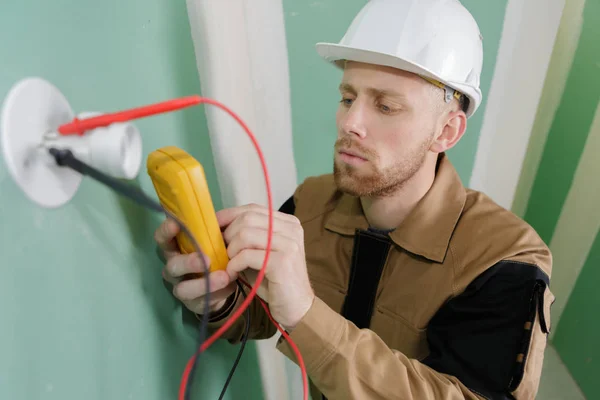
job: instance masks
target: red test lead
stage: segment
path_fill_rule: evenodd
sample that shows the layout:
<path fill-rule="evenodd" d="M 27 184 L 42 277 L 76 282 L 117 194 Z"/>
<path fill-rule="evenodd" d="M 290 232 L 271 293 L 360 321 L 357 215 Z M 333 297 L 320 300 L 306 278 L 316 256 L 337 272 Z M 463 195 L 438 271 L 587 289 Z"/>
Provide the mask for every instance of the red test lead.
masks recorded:
<path fill-rule="evenodd" d="M 113 123 L 123 122 L 173 111 L 205 103 L 217 106 L 227 112 L 244 130 L 251 140 L 260 159 L 265 179 L 268 198 L 269 218 L 268 236 L 265 259 L 259 272 L 254 286 L 240 307 L 233 314 L 231 318 L 203 343 L 197 353 L 192 356 L 186 366 L 182 378 L 179 395 L 179 400 L 184 400 L 187 385 L 190 372 L 197 354 L 204 352 L 238 319 L 250 304 L 256 294 L 257 289 L 263 280 L 271 249 L 273 214 L 272 196 L 269 177 L 264 156 L 253 133 L 241 118 L 229 108 L 218 101 L 194 95 L 170 100 L 163 102 L 117 112 L 84 119 L 75 118 L 72 122 L 61 125 L 57 130 L 62 135 L 83 135 L 85 131 L 109 125 Z M 308 400 L 308 380 L 305 365 L 299 350 L 290 337 L 272 317 L 265 302 L 258 298 L 271 320 L 289 343 L 297 358 L 302 373 L 304 390 L 303 400 Z M 245 281 L 245 285 L 250 286 Z"/>

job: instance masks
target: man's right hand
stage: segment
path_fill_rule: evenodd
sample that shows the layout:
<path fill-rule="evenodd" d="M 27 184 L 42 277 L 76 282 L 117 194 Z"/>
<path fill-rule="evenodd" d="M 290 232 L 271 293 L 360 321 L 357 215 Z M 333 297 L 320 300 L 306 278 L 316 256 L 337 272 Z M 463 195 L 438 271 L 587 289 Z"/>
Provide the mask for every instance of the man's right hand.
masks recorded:
<path fill-rule="evenodd" d="M 204 314 L 206 291 L 206 278 L 197 276 L 205 273 L 206 267 L 209 263 L 208 257 L 196 253 L 188 254 L 181 254 L 176 243 L 175 237 L 179 232 L 179 227 L 172 219 L 166 219 L 155 231 L 154 239 L 163 252 L 166 263 L 163 273 L 163 278 L 173 285 L 173 294 L 178 299 L 191 311 L 197 314 Z M 227 271 L 214 271 L 208 275 L 210 288 L 209 307 L 211 312 L 217 311 L 224 306 L 228 297 L 236 291 L 236 281 L 231 281 Z"/>

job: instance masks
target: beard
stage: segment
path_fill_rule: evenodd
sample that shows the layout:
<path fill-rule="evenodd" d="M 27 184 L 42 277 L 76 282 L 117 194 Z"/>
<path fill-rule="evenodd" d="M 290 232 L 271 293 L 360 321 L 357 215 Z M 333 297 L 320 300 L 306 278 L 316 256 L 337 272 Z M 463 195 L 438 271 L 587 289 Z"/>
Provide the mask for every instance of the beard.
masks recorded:
<path fill-rule="evenodd" d="M 400 155 L 394 164 L 382 169 L 377 167 L 378 156 L 374 151 L 365 148 L 355 142 L 347 136 L 338 139 L 335 144 L 336 154 L 338 149 L 355 150 L 368 159 L 366 165 L 353 166 L 334 159 L 334 181 L 339 190 L 350 195 L 362 197 L 386 197 L 392 195 L 405 185 L 421 168 L 426 161 L 433 134 L 406 154 Z"/>

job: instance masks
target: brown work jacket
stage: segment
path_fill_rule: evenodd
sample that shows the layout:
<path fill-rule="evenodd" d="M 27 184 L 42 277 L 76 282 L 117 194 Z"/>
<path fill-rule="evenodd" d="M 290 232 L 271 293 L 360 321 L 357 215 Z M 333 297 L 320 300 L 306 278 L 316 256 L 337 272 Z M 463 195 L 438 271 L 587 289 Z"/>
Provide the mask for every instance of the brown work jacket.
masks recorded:
<path fill-rule="evenodd" d="M 300 350 L 309 377 L 312 400 L 385 399 L 534 399 L 537 393 L 550 323 L 550 306 L 555 299 L 549 288 L 552 259 L 548 248 L 530 226 L 480 192 L 466 189 L 447 157 L 441 154 L 433 186 L 399 227 L 388 233 L 370 230 L 358 198 L 337 191 L 331 175 L 307 178 L 280 210 L 296 215 L 303 225 L 308 273 L 316 296 L 312 307 L 290 335 Z M 255 300 L 251 307 L 250 339 L 271 338 L 277 331 Z M 210 329 L 214 330 L 225 322 L 231 313 L 244 299 L 237 292 L 225 309 L 211 318 Z M 223 336 L 232 343 L 240 342 L 246 322 L 242 316 Z M 293 361 L 298 362 L 286 340 L 280 339 L 276 347 Z"/>

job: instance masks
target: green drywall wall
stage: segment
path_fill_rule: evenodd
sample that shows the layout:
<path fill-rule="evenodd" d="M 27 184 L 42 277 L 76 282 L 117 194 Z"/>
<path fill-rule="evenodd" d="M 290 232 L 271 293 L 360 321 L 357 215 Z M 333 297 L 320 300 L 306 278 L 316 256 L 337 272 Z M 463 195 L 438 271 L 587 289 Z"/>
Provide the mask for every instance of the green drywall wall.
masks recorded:
<path fill-rule="evenodd" d="M 560 23 L 546 75 L 543 89 L 528 144 L 526 155 L 522 166 L 518 184 L 510 210 L 520 217 L 524 216 L 531 193 L 532 188 L 551 125 L 561 100 L 580 36 L 582 23 L 585 0 L 569 0 L 564 5 Z"/>
<path fill-rule="evenodd" d="M 162 219 L 131 204 L 95 182 L 87 179 L 71 203 L 57 210 L 43 210 L 27 201 L 8 175 L 4 162 L 0 162 L 0 243 L 5 271 L 0 284 L 0 310 L 4 329 L 0 329 L 0 398 L 29 399 L 105 399 L 109 398 L 152 399 L 174 398 L 183 367 L 194 348 L 194 326 L 181 324 L 181 306 L 174 300 L 160 278 L 161 263 L 156 256 L 151 234 Z M 59 87 L 77 111 L 111 111 L 200 92 L 188 22 L 184 3 L 134 0 L 126 2 L 56 1 L 48 4 L 26 0 L 5 6 L 0 14 L 0 55 L 4 63 L 0 71 L 0 93 L 2 97 L 17 80 L 32 75 L 44 77 Z M 341 74 L 318 58 L 313 44 L 322 40 L 337 41 L 364 0 L 305 2 L 284 1 L 291 78 L 294 142 L 299 178 L 331 171 L 331 153 L 335 135 L 334 115 L 338 100 L 337 87 Z M 219 192 L 202 108 L 196 108 L 136 122 L 144 138 L 144 155 L 159 147 L 172 144 L 188 150 L 204 164 L 216 207 L 220 208 Z M 487 96 L 495 63 L 506 0 L 485 4 L 475 0 L 463 1 L 479 21 L 484 39 L 485 56 L 482 89 Z M 202 358 L 196 381 L 203 398 L 217 397 L 238 348 L 218 341 Z M 253 344 L 249 344 L 226 398 L 263 398 Z M 463 180 L 468 183 L 485 104 L 470 122 L 467 136 L 450 154 Z M 147 193 L 153 194 L 152 184 L 143 171 L 136 183 Z"/>
<path fill-rule="evenodd" d="M 573 34 L 579 35 L 579 41 L 571 41 L 576 48 L 563 93 L 548 133 L 532 188 L 524 217 L 538 232 L 549 245 L 555 257 L 552 288 L 557 298 L 552 313 L 553 334 L 552 341 L 562 359 L 587 398 L 599 398 L 600 386 L 597 379 L 600 369 L 597 359 L 600 355 L 600 345 L 597 340 L 599 324 L 594 313 L 600 304 L 600 295 L 596 287 L 600 277 L 598 266 L 600 259 L 600 236 L 597 232 L 598 223 L 597 204 L 594 204 L 597 171 L 600 165 L 594 155 L 597 151 L 600 86 L 598 78 L 600 63 L 600 2 L 596 0 L 587 0 L 583 8 L 581 29 L 577 18 L 582 1 L 569 5 L 573 14 Z M 522 193 L 521 198 L 527 198 L 527 193 Z M 548 81 L 548 85 L 555 85 L 555 82 Z"/>
<path fill-rule="evenodd" d="M 4 161 L 0 159 L 0 244 L 2 275 L 0 282 L 0 399 L 84 399 L 88 400 L 125 399 L 163 400 L 176 398 L 182 371 L 195 346 L 196 332 L 193 326 L 181 323 L 181 307 L 163 284 L 152 235 L 163 216 L 153 215 L 122 199 L 94 181 L 85 180 L 72 202 L 57 210 L 42 210 L 28 201 L 8 176 Z M 76 111 L 111 111 L 201 92 L 184 1 L 65 1 L 42 2 L 27 0 L 6 2 L 0 13 L 0 94 L 2 98 L 17 80 L 30 75 L 43 76 L 61 89 Z M 138 121 L 144 142 L 144 154 L 164 145 L 176 145 L 188 150 L 204 164 L 216 205 L 220 207 L 219 193 L 202 107 Z M 201 357 L 194 398 L 217 399 L 237 352 L 237 347 L 219 341 Z M 228 391 L 228 399 L 263 398 L 254 347 L 250 344 Z M 149 194 L 155 193 L 143 169 L 138 185 Z"/>
<path fill-rule="evenodd" d="M 544 150 L 533 185 L 524 217 L 537 231 L 546 243 L 550 243 L 565 200 L 569 190 L 593 120 L 597 104 L 600 98 L 600 78 L 598 80 L 600 44 L 600 1 L 588 0 L 585 5 L 582 30 L 575 55 L 560 104 L 557 110 L 545 144 Z"/>
<path fill-rule="evenodd" d="M 600 159 L 597 152 L 600 147 L 600 102 L 596 108 L 596 114 L 587 138 L 586 143 L 574 176 L 570 189 L 563 206 L 551 241 L 549 245 L 553 256 L 552 287 L 556 300 L 552 308 L 552 320 L 556 327 L 560 322 L 560 318 L 562 314 L 593 245 L 596 234 L 600 228 L 600 210 L 598 206 L 600 202 L 600 180 L 596 179 L 600 168 Z"/>
<path fill-rule="evenodd" d="M 598 379 L 600 372 L 600 344 L 598 340 L 598 332 L 600 328 L 600 321 L 597 317 L 597 311 L 600 307 L 600 294 L 598 290 L 598 282 L 600 282 L 600 231 L 595 240 L 586 262 L 579 276 L 556 331 L 553 342 L 563 361 L 587 398 L 592 399 L 600 398 L 600 383 Z"/>
<path fill-rule="evenodd" d="M 336 137 L 335 113 L 339 103 L 339 93 L 337 88 L 341 77 L 341 72 L 327 64 L 319 57 L 315 50 L 315 43 L 323 41 L 339 41 L 346 28 L 354 16 L 365 4 L 365 0 L 345 0 L 342 5 L 341 0 L 311 1 L 283 0 L 290 75 L 291 98 L 294 153 L 299 183 L 309 176 L 332 172 L 333 147 Z"/>
<path fill-rule="evenodd" d="M 463 184 L 468 185 L 471 176 L 480 133 L 492 79 L 495 69 L 496 60 L 503 28 L 504 18 L 507 0 L 482 1 L 478 0 L 461 0 L 462 4 L 471 12 L 478 23 L 483 39 L 484 55 L 480 86 L 483 94 L 483 101 L 476 114 L 468 120 L 467 129 L 461 141 L 447 153 L 462 180 Z"/>
<path fill-rule="evenodd" d="M 342 3 L 338 0 L 308 2 L 284 0 L 291 80 L 292 116 L 294 135 L 294 148 L 299 180 L 302 181 L 306 176 L 332 172 L 332 151 L 336 136 L 335 113 L 339 103 L 338 85 L 342 73 L 326 63 L 317 55 L 314 45 L 320 41 L 339 41 L 356 12 L 365 4 L 365 0 L 347 0 Z M 491 81 L 494 71 L 507 0 L 484 2 L 477 0 L 462 0 L 463 5 L 473 14 L 479 25 L 484 41 L 484 66 L 481 79 L 481 87 L 485 99 L 476 115 L 469 119 L 467 132 L 456 147 L 450 150 L 448 154 L 464 183 L 468 184 L 473 166 L 480 131 Z"/>

